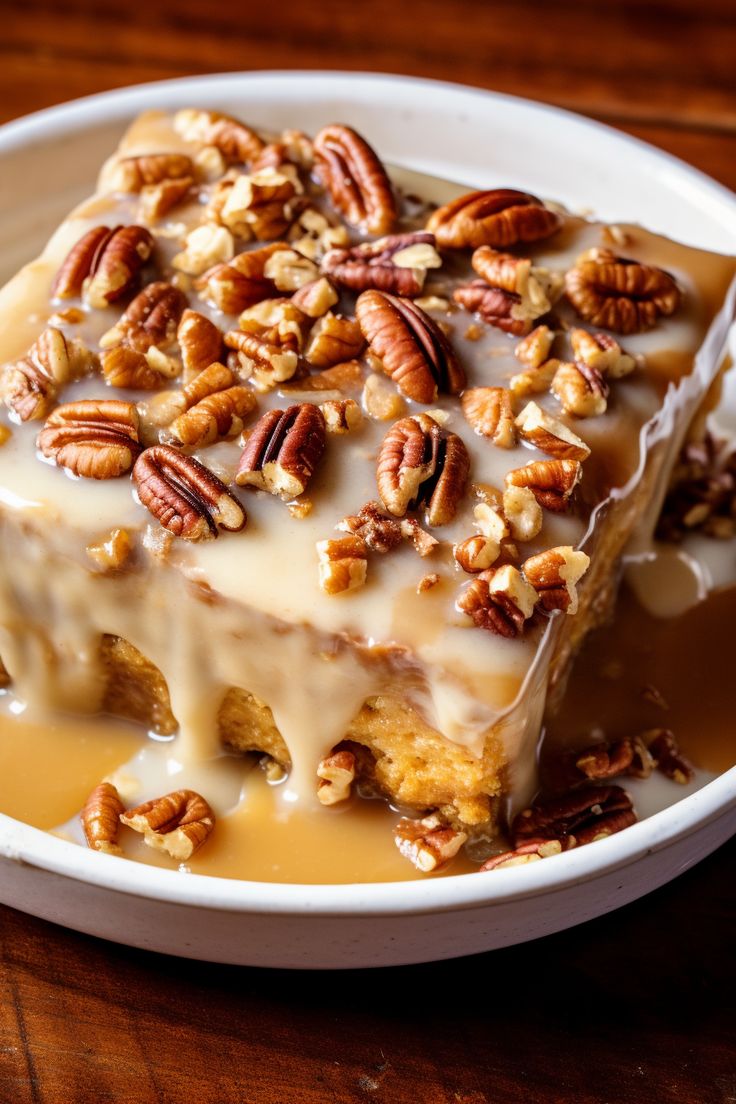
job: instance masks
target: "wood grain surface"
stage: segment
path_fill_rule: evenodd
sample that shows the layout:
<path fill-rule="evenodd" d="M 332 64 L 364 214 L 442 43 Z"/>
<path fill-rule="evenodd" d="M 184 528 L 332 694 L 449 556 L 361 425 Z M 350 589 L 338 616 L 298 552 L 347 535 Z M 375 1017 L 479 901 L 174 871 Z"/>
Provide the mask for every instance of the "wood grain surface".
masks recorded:
<path fill-rule="evenodd" d="M 7 909 L 0 909 L 0 1104 L 82 1104 L 124 1100 L 136 1104 L 311 1104 L 370 1101 L 406 1104 L 727 1104 L 736 1102 L 736 957 L 733 952 L 735 841 L 674 883 L 617 913 L 542 941 L 466 960 L 386 971 L 334 974 L 279 973 L 187 962 L 122 948 L 66 931 Z M 133 5 L 79 0 L 0 0 L 0 119 L 8 119 L 67 99 L 134 82 L 217 70 L 279 67 L 393 71 L 461 81 L 563 105 L 610 123 L 667 149 L 736 189 L 736 7 L 732 0 L 591 1 L 441 0 L 346 2 L 215 3 L 204 0 L 146 0 Z"/>

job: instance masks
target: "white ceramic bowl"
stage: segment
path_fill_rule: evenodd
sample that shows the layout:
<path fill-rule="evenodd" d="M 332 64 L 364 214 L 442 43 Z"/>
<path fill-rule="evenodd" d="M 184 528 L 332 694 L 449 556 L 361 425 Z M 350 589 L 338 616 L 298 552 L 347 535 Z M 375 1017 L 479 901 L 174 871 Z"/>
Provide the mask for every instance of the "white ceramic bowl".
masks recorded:
<path fill-rule="evenodd" d="M 611 838 L 528 867 L 419 882 L 370 885 L 304 886 L 231 881 L 162 870 L 93 853 L 0 815 L 0 901 L 78 930 L 147 949 L 223 962 L 282 967 L 352 967 L 420 962 L 483 951 L 551 933 L 614 909 L 665 883 L 707 855 L 736 831 L 736 768 L 665 809 Z M 88 191 L 101 159 L 111 151 L 129 118 L 146 107 L 202 106 L 229 110 L 259 125 L 296 125 L 312 131 L 329 121 L 347 121 L 368 135 L 386 160 L 481 186 L 509 183 L 608 217 L 633 220 L 685 241 L 723 251 L 736 250 L 736 198 L 718 184 L 677 160 L 617 132 L 557 109 L 458 86 L 389 76 L 292 72 L 219 75 L 158 83 L 95 96 L 24 118 L 0 129 L 0 238 L 5 276 L 34 253 L 70 206 Z"/>

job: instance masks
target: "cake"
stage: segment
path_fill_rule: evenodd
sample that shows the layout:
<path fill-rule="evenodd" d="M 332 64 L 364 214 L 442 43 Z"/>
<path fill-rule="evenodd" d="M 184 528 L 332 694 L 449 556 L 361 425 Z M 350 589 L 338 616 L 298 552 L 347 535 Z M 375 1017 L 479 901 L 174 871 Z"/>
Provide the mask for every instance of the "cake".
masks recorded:
<path fill-rule="evenodd" d="M 535 793 L 537 741 L 545 708 L 553 708 L 576 650 L 614 602 L 621 554 L 632 537 L 652 532 L 686 428 L 716 386 L 733 303 L 734 260 L 672 243 L 633 225 L 603 226 L 508 186 L 474 192 L 384 165 L 364 138 L 345 125 L 327 125 L 312 139 L 297 130 L 268 135 L 217 112 L 194 109 L 141 115 L 103 167 L 96 192 L 61 225 L 43 252 L 0 292 L 3 421 L 0 425 L 0 681 L 32 708 L 121 715 L 176 741 L 177 755 L 194 764 L 224 754 L 257 756 L 274 783 L 286 781 L 293 798 L 317 808 L 364 796 L 385 799 L 398 811 L 398 847 L 422 870 L 441 868 L 467 840 L 493 839 L 503 819 L 526 806 Z M 161 794 L 140 792 L 141 808 L 126 812 L 103 784 L 93 803 L 88 840 L 102 851 L 116 845 L 99 803 L 155 842 L 177 830 L 175 857 L 185 857 L 211 830 L 180 835 L 195 807 L 188 797 L 161 813 Z"/>

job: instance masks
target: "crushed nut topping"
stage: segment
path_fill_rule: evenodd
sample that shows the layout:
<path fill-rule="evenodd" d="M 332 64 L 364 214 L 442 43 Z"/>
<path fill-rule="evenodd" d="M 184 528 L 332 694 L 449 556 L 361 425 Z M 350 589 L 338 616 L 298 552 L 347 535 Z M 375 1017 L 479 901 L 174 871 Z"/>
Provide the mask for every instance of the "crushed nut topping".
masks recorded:
<path fill-rule="evenodd" d="M 555 232 L 561 224 L 560 216 L 544 206 L 534 196 L 512 189 L 496 189 L 468 193 L 439 208 L 429 217 L 426 229 L 434 233 L 440 247 L 459 248 L 475 248 L 486 245 L 502 249 L 520 242 L 529 242 L 546 238 Z"/>
<path fill-rule="evenodd" d="M 165 852 L 178 862 L 185 862 L 209 839 L 215 824 L 215 816 L 206 800 L 199 794 L 190 790 L 182 789 L 144 803 L 120 814 L 120 822 L 142 834 L 146 845 Z"/>
<path fill-rule="evenodd" d="M 327 277 L 322 276 L 314 281 L 301 285 L 292 297 L 292 302 L 310 318 L 318 319 L 325 315 L 339 300 L 339 296 L 332 283 Z"/>

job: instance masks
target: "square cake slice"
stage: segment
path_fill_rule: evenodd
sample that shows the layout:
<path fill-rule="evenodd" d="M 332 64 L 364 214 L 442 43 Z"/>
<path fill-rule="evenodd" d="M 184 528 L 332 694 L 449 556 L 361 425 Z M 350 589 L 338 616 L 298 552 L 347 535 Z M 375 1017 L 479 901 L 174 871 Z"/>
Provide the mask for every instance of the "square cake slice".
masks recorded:
<path fill-rule="evenodd" d="M 514 809 L 533 795 L 542 714 L 587 631 L 605 616 L 615 596 L 619 557 L 631 536 L 651 531 L 686 427 L 716 385 L 733 308 L 734 259 L 674 244 L 635 225 L 604 226 L 512 188 L 495 186 L 474 192 L 384 165 L 364 139 L 345 125 L 326 125 L 313 139 L 295 130 L 269 135 L 215 111 L 191 110 L 139 117 L 101 172 L 96 193 L 65 220 L 41 254 L 0 291 L 0 443 L 0 670 L 7 687 L 31 709 L 118 713 L 175 739 L 177 755 L 194 763 L 227 753 L 260 755 L 284 781 L 284 793 L 305 806 L 338 803 L 355 792 L 384 798 L 411 817 L 433 816 L 462 837 L 491 835 L 507 802 Z"/>

